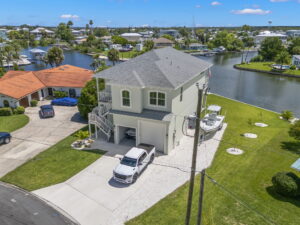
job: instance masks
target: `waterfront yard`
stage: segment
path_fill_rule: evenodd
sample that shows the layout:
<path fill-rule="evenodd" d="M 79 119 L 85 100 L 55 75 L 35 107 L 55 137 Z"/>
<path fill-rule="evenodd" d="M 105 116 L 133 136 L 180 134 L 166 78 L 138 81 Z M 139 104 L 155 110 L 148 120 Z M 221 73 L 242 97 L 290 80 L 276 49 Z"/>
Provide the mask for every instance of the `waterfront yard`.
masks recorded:
<path fill-rule="evenodd" d="M 4 116 L 0 116 L 0 132 L 12 132 L 25 126 L 29 121 L 29 117 L 23 114 L 21 115 Z"/>
<path fill-rule="evenodd" d="M 229 224 L 227 225 L 242 224 L 252 225 L 277 224 L 293 225 L 299 224 L 300 218 L 300 199 L 294 200 L 282 197 L 277 194 L 273 191 L 271 180 L 272 176 L 280 171 L 288 171 L 297 172 L 289 167 L 300 155 L 300 143 L 296 141 L 288 136 L 289 123 L 278 118 L 278 114 L 241 103 L 213 95 L 209 95 L 208 103 L 221 105 L 226 113 L 226 118 L 228 126 L 221 142 L 212 167 L 206 171 L 209 176 L 216 180 L 217 184 L 213 183 L 206 177 L 204 203 L 203 224 L 208 225 L 216 225 Z M 185 184 L 139 216 L 127 222 L 126 225 L 136 225 L 141 224 L 148 225 L 152 224 L 161 225 L 179 225 L 184 224 L 188 186 L 189 185 Z M 197 208 L 199 189 L 199 177 L 197 177 L 193 202 L 192 219 L 191 224 L 196 224 Z M 239 156 L 229 155 L 225 150 L 230 147 L 238 147 L 246 152 Z M 259 135 L 257 139 L 247 139 L 240 135 L 247 132 L 255 133 Z M 269 124 L 269 127 L 264 128 L 254 127 L 253 122 L 263 122 Z"/>
<path fill-rule="evenodd" d="M 275 72 L 289 75 L 293 75 L 300 76 L 300 70 L 290 70 L 290 69 L 282 71 L 274 71 L 271 66 L 275 62 L 251 62 L 248 64 L 237 64 L 236 67 L 239 68 L 255 70 L 270 72 Z"/>
<path fill-rule="evenodd" d="M 81 151 L 72 149 L 70 145 L 77 139 L 73 134 L 64 139 L 43 152 L 39 154 L 35 157 L 22 165 L 13 171 L 1 178 L 2 181 L 13 184 L 20 187 L 30 191 L 38 189 L 59 183 L 63 182 L 79 172 L 95 161 L 101 157 L 105 152 L 98 150 Z"/>

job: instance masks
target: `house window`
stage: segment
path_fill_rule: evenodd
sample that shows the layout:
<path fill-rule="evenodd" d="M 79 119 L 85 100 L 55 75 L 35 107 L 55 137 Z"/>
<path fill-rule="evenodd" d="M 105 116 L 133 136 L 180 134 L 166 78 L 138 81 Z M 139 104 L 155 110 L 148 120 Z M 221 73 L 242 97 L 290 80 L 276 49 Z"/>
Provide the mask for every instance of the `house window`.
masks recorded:
<path fill-rule="evenodd" d="M 4 100 L 3 103 L 4 107 L 10 107 L 10 105 L 8 101 L 9 100 Z"/>
<path fill-rule="evenodd" d="M 180 92 L 180 103 L 183 99 L 183 87 L 181 87 Z"/>
<path fill-rule="evenodd" d="M 122 106 L 130 107 L 130 92 L 127 90 L 123 90 L 122 93 Z"/>
<path fill-rule="evenodd" d="M 165 93 L 161 92 L 150 92 L 149 97 L 149 101 L 150 105 L 156 106 L 160 106 L 164 107 L 166 104 L 166 97 Z"/>

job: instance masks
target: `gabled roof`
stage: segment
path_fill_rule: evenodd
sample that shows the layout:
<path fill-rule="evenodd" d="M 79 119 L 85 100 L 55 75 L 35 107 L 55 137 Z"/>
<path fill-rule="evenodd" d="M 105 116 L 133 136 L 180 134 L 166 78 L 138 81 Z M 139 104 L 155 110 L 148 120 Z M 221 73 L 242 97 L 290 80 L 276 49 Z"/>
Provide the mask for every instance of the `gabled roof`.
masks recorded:
<path fill-rule="evenodd" d="M 81 88 L 85 86 L 86 82 L 92 79 L 93 71 L 69 65 L 64 65 L 51 69 L 47 69 L 39 71 L 8 71 L 0 80 L 0 94 L 6 95 L 16 99 L 20 99 L 43 88 L 48 87 L 64 87 Z"/>
<path fill-rule="evenodd" d="M 212 66 L 211 64 L 198 58 L 174 49 L 175 48 L 168 47 L 167 48 L 157 49 L 151 51 L 132 59 L 95 74 L 95 77 L 106 79 L 106 83 L 119 85 L 141 87 L 141 88 L 148 87 L 156 87 L 176 89 Z"/>

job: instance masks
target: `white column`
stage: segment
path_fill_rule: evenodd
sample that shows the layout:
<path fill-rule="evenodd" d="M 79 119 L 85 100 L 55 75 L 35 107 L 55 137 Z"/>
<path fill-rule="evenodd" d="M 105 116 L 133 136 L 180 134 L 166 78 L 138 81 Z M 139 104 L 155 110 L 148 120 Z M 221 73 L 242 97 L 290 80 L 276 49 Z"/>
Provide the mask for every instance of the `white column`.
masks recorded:
<path fill-rule="evenodd" d="M 96 124 L 95 126 L 95 134 L 97 140 L 98 138 L 98 130 Z"/>

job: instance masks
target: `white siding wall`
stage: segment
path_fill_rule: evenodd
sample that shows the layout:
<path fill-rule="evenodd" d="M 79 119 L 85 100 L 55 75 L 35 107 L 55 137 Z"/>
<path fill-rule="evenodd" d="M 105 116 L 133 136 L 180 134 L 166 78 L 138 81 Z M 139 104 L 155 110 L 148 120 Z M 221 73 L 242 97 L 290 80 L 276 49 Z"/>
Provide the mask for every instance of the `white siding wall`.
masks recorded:
<path fill-rule="evenodd" d="M 4 107 L 3 102 L 5 100 L 7 100 L 9 102 L 10 106 L 11 107 L 15 107 L 19 106 L 18 103 L 19 102 L 15 99 L 4 95 L 0 95 L 0 107 Z"/>
<path fill-rule="evenodd" d="M 112 109 L 117 110 L 132 112 L 138 113 L 142 112 L 142 90 L 139 88 L 128 87 L 124 87 L 112 85 L 111 87 L 112 99 Z M 121 93 L 122 90 L 128 90 L 130 93 L 130 101 L 131 105 L 130 107 L 126 107 L 122 106 L 122 102 Z"/>

